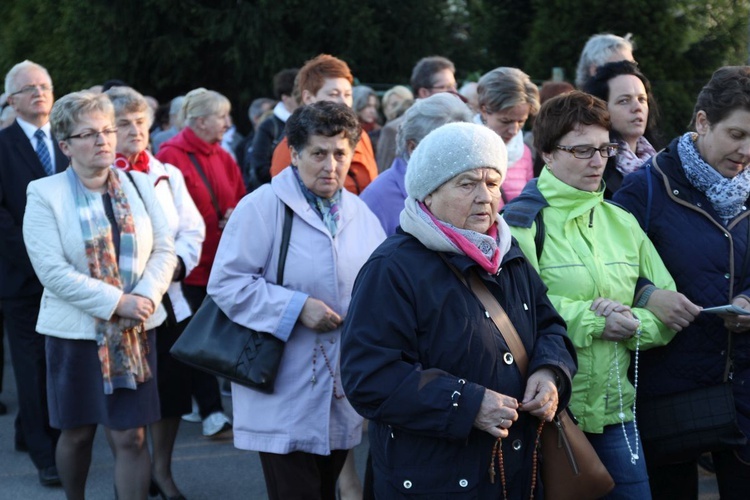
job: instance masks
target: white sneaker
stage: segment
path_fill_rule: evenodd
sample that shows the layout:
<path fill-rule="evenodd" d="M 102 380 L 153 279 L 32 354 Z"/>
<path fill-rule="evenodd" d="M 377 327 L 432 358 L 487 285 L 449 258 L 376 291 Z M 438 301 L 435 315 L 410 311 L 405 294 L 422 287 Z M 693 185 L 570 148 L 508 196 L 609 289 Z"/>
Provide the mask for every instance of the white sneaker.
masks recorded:
<path fill-rule="evenodd" d="M 192 412 L 181 416 L 182 420 L 193 423 L 201 422 L 201 419 L 198 406 L 195 400 L 193 398 L 192 403 Z"/>
<path fill-rule="evenodd" d="M 202 432 L 204 436 L 208 437 L 216 435 L 232 428 L 231 422 L 225 414 L 221 412 L 215 412 L 202 421 Z"/>

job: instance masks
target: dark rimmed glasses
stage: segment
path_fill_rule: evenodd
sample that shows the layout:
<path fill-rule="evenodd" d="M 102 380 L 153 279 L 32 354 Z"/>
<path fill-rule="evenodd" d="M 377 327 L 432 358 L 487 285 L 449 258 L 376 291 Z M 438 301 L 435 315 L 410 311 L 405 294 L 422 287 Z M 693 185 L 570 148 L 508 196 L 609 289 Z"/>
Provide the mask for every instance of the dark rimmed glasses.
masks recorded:
<path fill-rule="evenodd" d="M 68 136 L 65 140 L 72 139 L 79 139 L 83 141 L 95 142 L 100 134 L 106 139 L 110 139 L 117 133 L 118 129 L 116 128 L 111 128 L 109 129 L 105 129 L 100 131 L 88 130 L 78 134 Z"/>
<path fill-rule="evenodd" d="M 610 143 L 597 148 L 592 146 L 582 145 L 567 146 L 559 145 L 556 146 L 557 149 L 570 153 L 576 158 L 581 159 L 591 159 L 597 150 L 603 158 L 608 158 L 616 156 L 619 148 L 619 145 L 615 143 Z"/>

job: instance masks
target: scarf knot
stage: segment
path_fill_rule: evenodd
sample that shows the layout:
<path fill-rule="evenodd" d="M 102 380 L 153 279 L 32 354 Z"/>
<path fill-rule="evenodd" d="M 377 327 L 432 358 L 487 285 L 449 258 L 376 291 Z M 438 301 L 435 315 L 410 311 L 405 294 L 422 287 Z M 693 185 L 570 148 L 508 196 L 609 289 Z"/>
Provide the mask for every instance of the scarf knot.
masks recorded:
<path fill-rule="evenodd" d="M 341 220 L 341 215 L 340 206 L 342 193 L 340 188 L 331 198 L 322 198 L 311 191 L 303 182 L 296 166 L 292 166 L 293 171 L 301 189 L 302 193 L 307 201 L 321 219 L 326 227 L 329 231 L 332 237 L 335 237 L 338 232 Z"/>
<path fill-rule="evenodd" d="M 116 154 L 116 158 L 114 164 L 117 168 L 127 171 L 133 170 L 145 173 L 149 173 L 149 165 L 150 159 L 148 154 L 145 150 L 140 152 L 132 163 L 123 154 L 119 153 Z"/>

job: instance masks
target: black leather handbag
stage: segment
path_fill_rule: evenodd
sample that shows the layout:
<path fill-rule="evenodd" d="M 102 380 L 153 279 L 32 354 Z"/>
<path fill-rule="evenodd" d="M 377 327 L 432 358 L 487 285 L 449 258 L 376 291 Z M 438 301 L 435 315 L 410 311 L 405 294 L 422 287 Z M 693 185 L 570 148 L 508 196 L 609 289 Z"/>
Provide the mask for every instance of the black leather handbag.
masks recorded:
<path fill-rule="evenodd" d="M 285 343 L 272 335 L 264 332 L 259 332 L 233 322 L 218 306 L 209 295 L 203 302 L 169 352 L 181 362 L 206 372 L 223 377 L 250 388 L 272 394 Z M 285 205 L 285 215 L 278 264 L 277 283 L 282 285 L 285 264 L 291 232 L 293 213 L 291 209 Z"/>
<path fill-rule="evenodd" d="M 738 447 L 746 444 L 746 438 L 737 423 L 735 405 L 730 377 L 731 349 L 731 333 L 730 331 L 725 371 L 723 384 L 698 388 L 680 393 L 637 399 L 637 416 L 641 436 L 649 465 L 660 465 L 684 462 L 697 459 L 703 452 L 721 451 Z"/>

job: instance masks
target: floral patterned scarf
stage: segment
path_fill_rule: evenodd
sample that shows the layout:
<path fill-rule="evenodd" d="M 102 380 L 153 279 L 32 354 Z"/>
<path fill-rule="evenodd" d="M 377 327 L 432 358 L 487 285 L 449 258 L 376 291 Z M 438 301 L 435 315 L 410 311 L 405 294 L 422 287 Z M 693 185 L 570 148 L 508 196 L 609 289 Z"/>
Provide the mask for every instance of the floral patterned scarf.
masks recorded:
<path fill-rule="evenodd" d="M 135 270 L 138 254 L 135 233 L 135 227 L 129 204 L 116 173 L 113 169 L 109 169 L 106 185 L 120 233 L 120 253 L 118 261 L 112 237 L 112 228 L 107 218 L 101 196 L 86 189 L 70 167 L 66 172 L 74 197 L 83 237 L 90 276 L 129 293 L 141 277 Z M 123 330 L 118 323 L 118 316 L 114 315 L 108 320 L 96 319 L 96 338 L 105 394 L 111 394 L 118 388 L 136 389 L 137 385 L 151 378 L 151 372 L 146 359 L 147 350 L 146 335 L 143 325 Z"/>
<path fill-rule="evenodd" d="M 296 166 L 292 166 L 292 168 L 305 198 L 321 219 L 329 231 L 332 237 L 336 237 L 341 219 L 340 205 L 341 199 L 341 188 L 332 197 L 327 199 L 318 196 L 305 186 L 300 176 Z"/>

